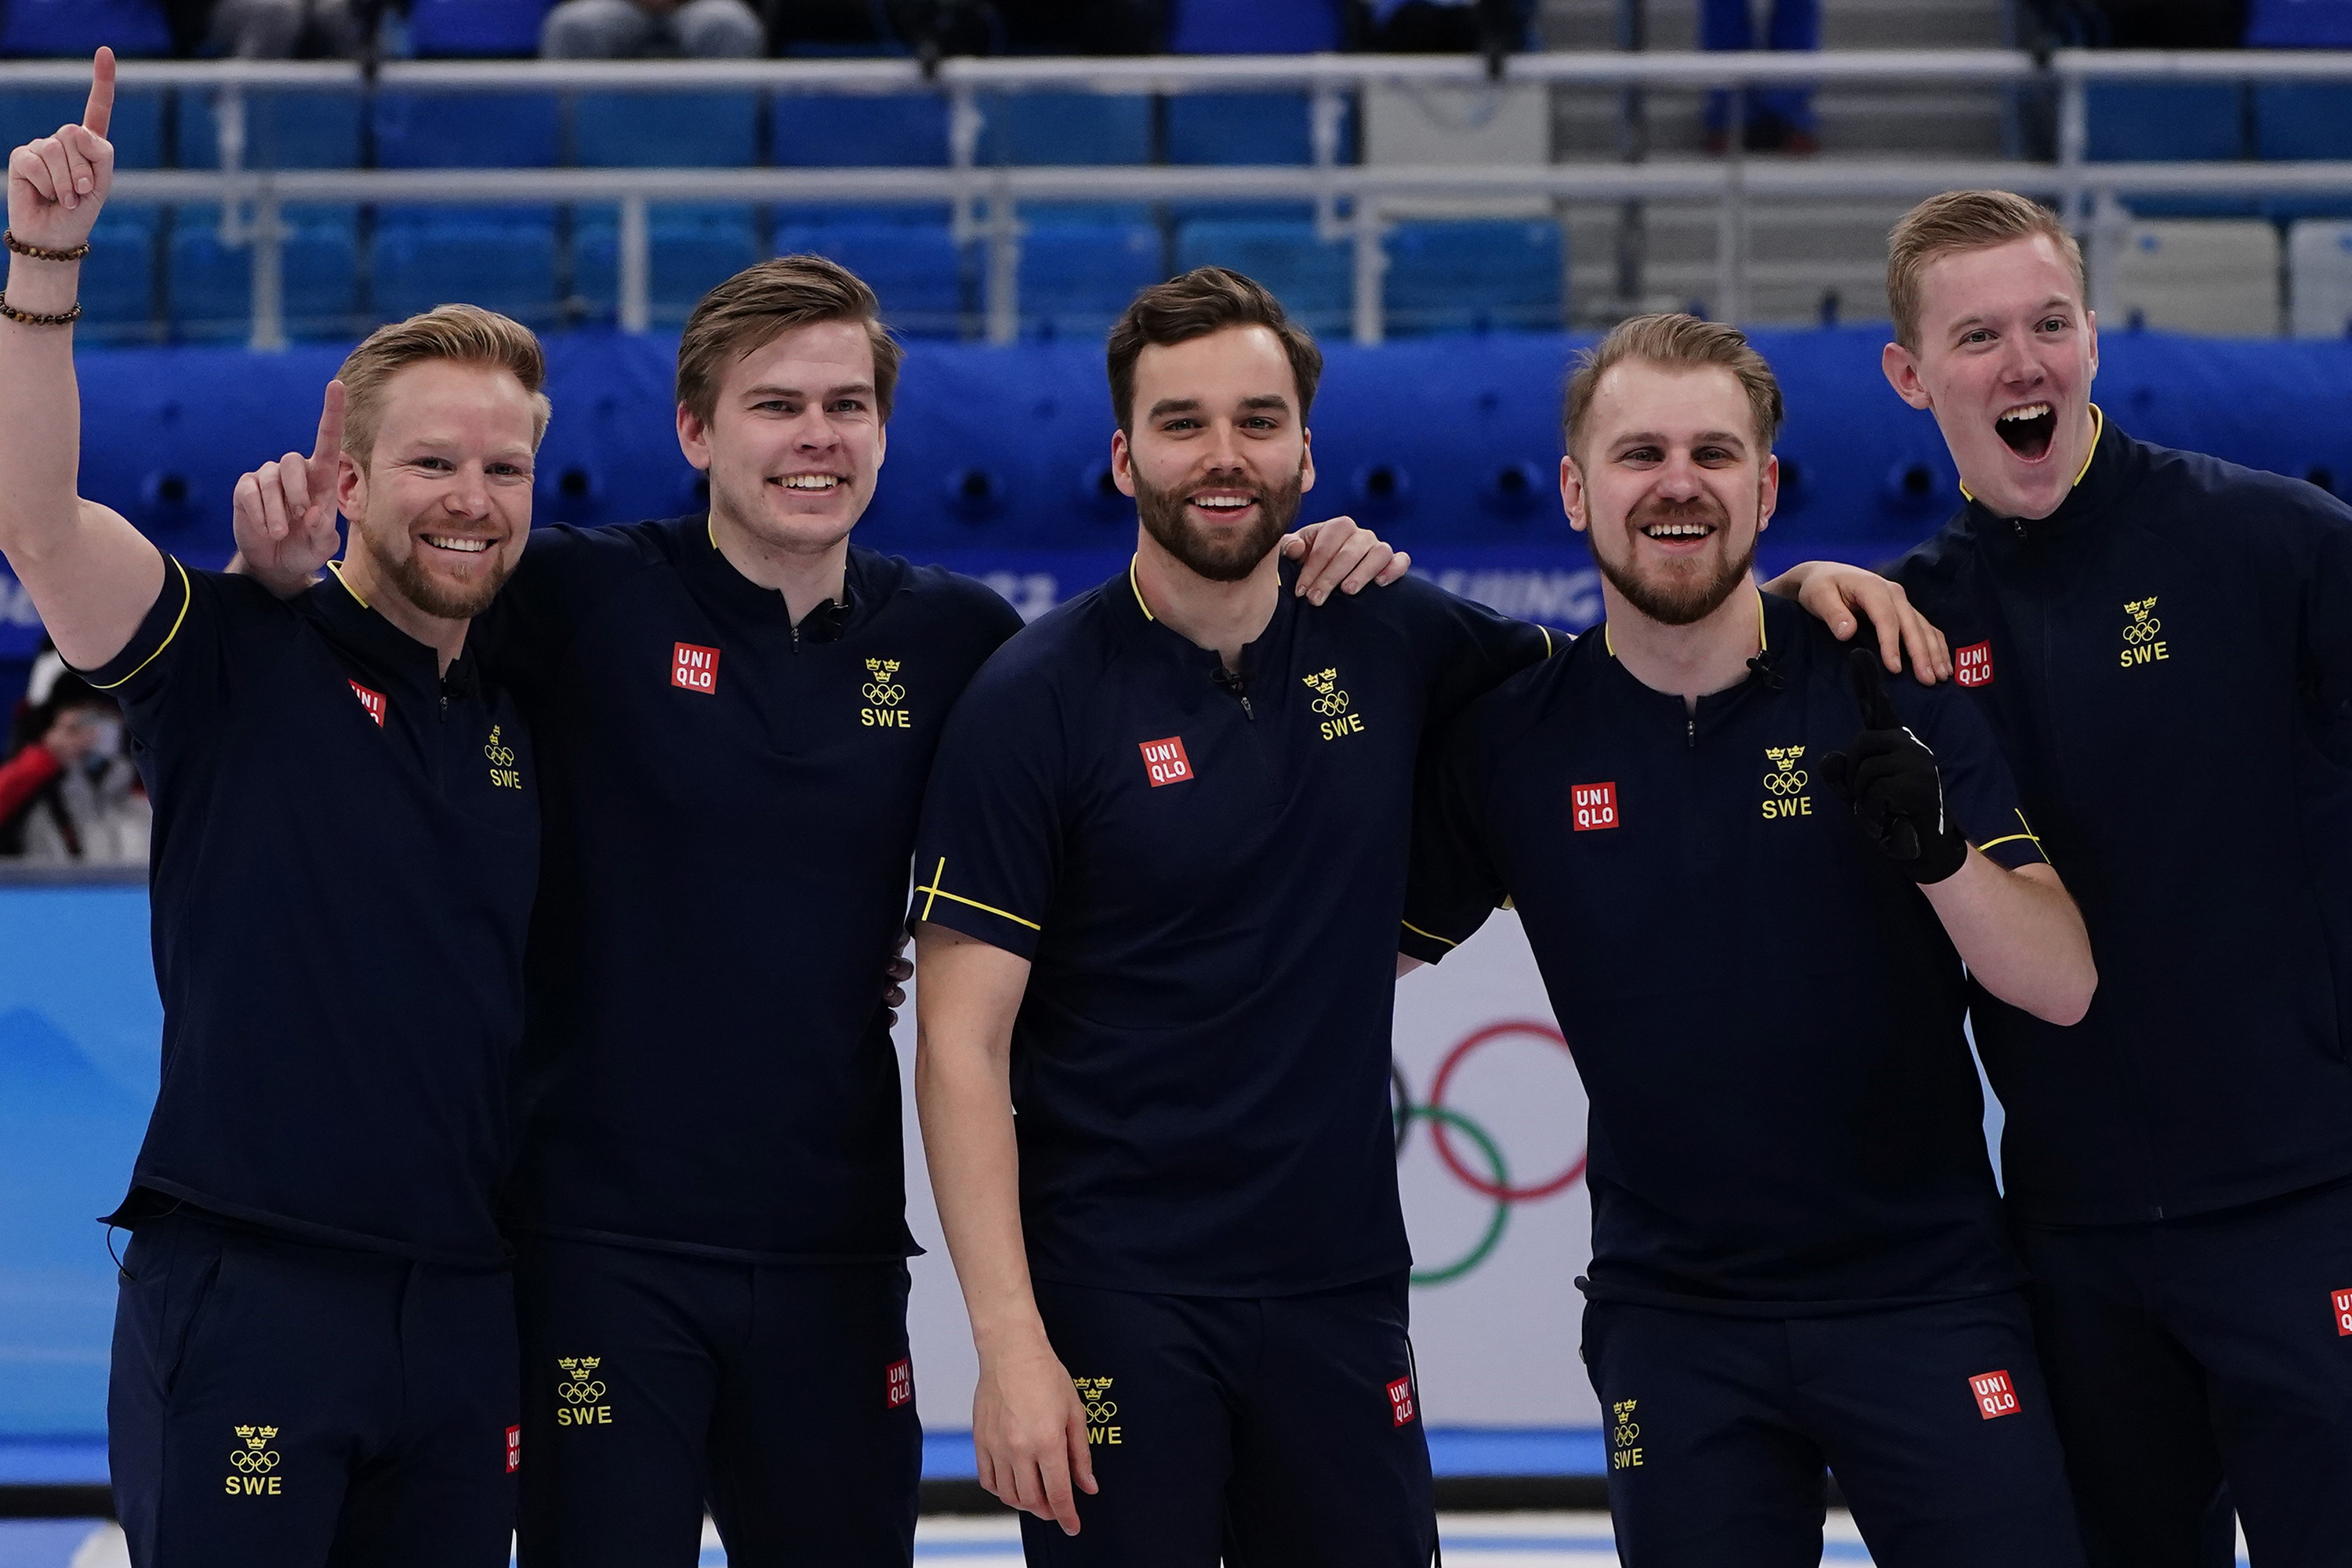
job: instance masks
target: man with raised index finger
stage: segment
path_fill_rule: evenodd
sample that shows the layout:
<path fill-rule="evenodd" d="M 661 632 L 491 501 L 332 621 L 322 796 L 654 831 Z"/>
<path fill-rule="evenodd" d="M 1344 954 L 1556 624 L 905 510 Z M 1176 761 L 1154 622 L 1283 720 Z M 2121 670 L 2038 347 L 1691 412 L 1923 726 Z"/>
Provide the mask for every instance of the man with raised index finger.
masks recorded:
<path fill-rule="evenodd" d="M 2352 1538 L 2352 510 L 2315 486 L 2134 439 L 2090 401 L 2099 348 L 2077 243 L 2046 208 L 2004 191 L 1959 191 L 1923 201 L 1891 233 L 1887 279 L 1895 331 L 1884 366 L 1896 395 L 1934 416 L 1958 468 L 1962 511 L 1895 569 L 1916 603 L 1953 634 L 1958 682 L 2000 735 L 2037 829 L 2082 900 L 2105 983 L 2087 1019 L 2065 1035 L 1990 998 L 1975 1011 L 1976 1040 L 2005 1110 L 2003 1178 L 2091 1555 L 2099 1568 L 2202 1568 L 2235 1558 L 2228 1511 L 2212 1506 L 2225 1479 L 2254 1560 L 2267 1565 L 2341 1564 Z"/>
<path fill-rule="evenodd" d="M 190 569 L 163 555 L 115 512 L 76 497 L 77 400 L 70 337 L 78 265 L 110 182 L 111 54 L 100 50 L 86 121 L 16 152 L 10 161 L 8 286 L 0 304 L 0 543 L 66 658 L 121 702 L 154 805 L 152 889 L 155 964 L 164 1014 L 161 1088 L 125 1199 L 109 1221 L 134 1231 L 122 1261 L 109 1403 L 110 1469 L 132 1563 L 236 1567 L 335 1563 L 495 1568 L 509 1553 L 519 1450 L 512 1289 L 494 1211 L 510 1143 L 507 1080 L 521 1028 L 523 948 L 538 847 L 537 768 L 513 702 L 481 677 L 467 633 L 521 552 L 534 452 L 547 416 L 540 345 L 523 327 L 472 308 L 449 307 L 377 331 L 345 361 L 351 419 L 321 424 L 353 538 L 331 579 L 283 604 L 247 580 Z M 297 772 L 331 811 L 286 814 L 285 781 Z M 280 963 L 257 967 L 248 939 L 258 927 L 276 932 Z"/>
<path fill-rule="evenodd" d="M 707 516 L 537 533 L 479 640 L 535 726 L 549 840 L 531 940 L 521 1150 L 505 1217 L 519 1244 L 527 1447 L 519 1546 L 524 1563 L 683 1568 L 698 1559 L 707 1507 L 735 1564 L 861 1568 L 910 1561 L 921 1452 L 907 1329 L 900 1112 L 885 974 L 898 942 L 917 805 L 938 733 L 966 679 L 1021 623 L 1007 605 L 976 581 L 861 548 L 849 539 L 878 482 L 901 359 L 870 289 L 831 261 L 799 256 L 760 264 L 715 289 L 689 318 L 678 352 L 677 420 L 682 450 L 711 480 Z M 298 454 L 240 484 L 239 537 L 253 569 L 299 583 L 333 531 Z M 1390 555 L 1349 526 L 1318 532 L 1307 569 L 1319 592 L 1362 584 Z"/>
<path fill-rule="evenodd" d="M 1517 910 L 1590 1098 L 1593 1223 L 1582 1352 L 1610 1426 L 1609 1490 L 1619 1552 L 1629 1568 L 1790 1568 L 1821 1561 L 1824 1467 L 1834 1472 L 1875 1562 L 1888 1568 L 2082 1563 L 2059 1448 L 1981 1132 L 1982 1105 L 1962 1026 L 1969 981 L 2059 1026 L 2081 1016 L 2096 982 L 2081 919 L 2025 824 L 1990 733 L 1950 688 L 1885 682 L 1877 660 L 1754 587 L 1749 566 L 1777 498 L 1778 384 L 1737 328 L 1664 314 L 1622 322 L 1575 371 L 1566 398 L 1562 500 L 1601 568 L 1607 618 L 1562 657 L 1503 684 L 1434 744 L 1416 803 L 1413 866 L 1399 945 L 1412 958 L 1438 962 L 1507 900 Z"/>

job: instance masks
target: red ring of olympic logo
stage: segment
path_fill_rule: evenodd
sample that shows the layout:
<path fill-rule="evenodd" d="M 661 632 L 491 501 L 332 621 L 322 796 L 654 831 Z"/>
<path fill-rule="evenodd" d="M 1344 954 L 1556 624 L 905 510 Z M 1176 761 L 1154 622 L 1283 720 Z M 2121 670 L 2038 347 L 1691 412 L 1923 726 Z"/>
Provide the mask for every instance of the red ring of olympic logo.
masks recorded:
<path fill-rule="evenodd" d="M 1541 1184 L 1512 1185 L 1481 1177 L 1460 1157 L 1451 1141 L 1451 1129 L 1445 1118 L 1431 1118 L 1431 1131 L 1439 1155 L 1453 1174 L 1472 1190 L 1500 1202 L 1522 1202 L 1548 1197 L 1571 1185 L 1584 1172 L 1590 1150 L 1581 1150 L 1564 1171 Z M 1447 1088 L 1457 1068 L 1477 1048 L 1495 1040 L 1516 1036 L 1532 1037 L 1568 1049 L 1564 1036 L 1555 1026 L 1541 1020 L 1502 1021 L 1481 1028 L 1458 1043 L 1444 1058 L 1432 1084 L 1428 1105 L 1444 1109 Z"/>

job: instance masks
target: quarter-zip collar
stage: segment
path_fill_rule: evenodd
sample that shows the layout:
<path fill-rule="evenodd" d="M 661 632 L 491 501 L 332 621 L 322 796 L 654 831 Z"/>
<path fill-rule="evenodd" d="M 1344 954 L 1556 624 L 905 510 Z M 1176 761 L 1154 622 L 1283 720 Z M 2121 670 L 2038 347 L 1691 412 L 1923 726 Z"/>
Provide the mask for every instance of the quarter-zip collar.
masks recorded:
<path fill-rule="evenodd" d="M 373 607 L 343 576 L 341 562 L 331 562 L 328 579 L 315 584 L 301 596 L 322 628 L 337 643 L 362 660 L 373 673 L 410 698 L 472 695 L 479 690 L 479 678 L 469 638 L 445 672 L 440 669 L 438 650 L 412 637 Z"/>
<path fill-rule="evenodd" d="M 732 613 L 789 622 L 789 612 L 782 593 L 751 581 L 727 558 L 718 545 L 707 513 L 698 526 L 687 526 L 682 556 L 687 577 Z M 864 570 L 858 549 L 847 550 L 841 599 L 818 605 L 791 628 L 795 648 L 804 643 L 836 641 L 865 616 L 871 595 L 858 591 Z"/>
<path fill-rule="evenodd" d="M 2051 514 L 2042 519 L 2016 519 L 1996 512 L 1962 487 L 1964 524 L 1971 535 L 1989 545 L 2008 546 L 2048 541 L 2104 512 L 2136 485 L 2143 473 L 2140 445 L 2105 419 L 2103 411 L 2095 404 L 2090 407 L 2097 425 L 2093 446 L 2067 496 Z"/>

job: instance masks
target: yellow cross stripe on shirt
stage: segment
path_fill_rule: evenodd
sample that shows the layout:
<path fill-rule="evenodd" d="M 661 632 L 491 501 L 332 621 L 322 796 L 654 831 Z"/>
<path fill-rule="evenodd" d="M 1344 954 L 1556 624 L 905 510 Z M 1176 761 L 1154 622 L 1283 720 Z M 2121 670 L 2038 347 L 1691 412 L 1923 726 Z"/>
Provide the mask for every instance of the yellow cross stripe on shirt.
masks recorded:
<path fill-rule="evenodd" d="M 931 886 L 917 886 L 916 892 L 926 896 L 919 920 L 929 921 L 935 900 L 944 899 L 997 916 L 1031 930 L 1042 931 L 1042 927 L 1037 923 L 985 903 L 948 891 L 939 885 L 943 880 L 945 859 L 943 856 L 939 861 Z"/>

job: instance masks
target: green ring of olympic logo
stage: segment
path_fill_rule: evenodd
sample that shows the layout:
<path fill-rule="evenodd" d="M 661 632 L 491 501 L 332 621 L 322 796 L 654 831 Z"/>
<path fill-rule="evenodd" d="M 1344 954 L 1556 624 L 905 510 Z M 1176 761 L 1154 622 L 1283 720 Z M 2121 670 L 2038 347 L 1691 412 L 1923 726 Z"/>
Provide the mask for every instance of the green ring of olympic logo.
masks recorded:
<path fill-rule="evenodd" d="M 1453 1128 L 1469 1140 L 1484 1157 L 1493 1185 L 1499 1190 L 1510 1186 L 1507 1163 L 1497 1144 L 1481 1127 L 1459 1112 L 1442 1106 L 1412 1103 L 1395 1108 L 1400 1131 L 1418 1118 Z M 1512 1204 L 1508 1197 L 1495 1197 L 1492 1214 L 1482 1235 L 1463 1257 L 1443 1267 L 1411 1271 L 1408 1281 L 1418 1286 L 1447 1283 L 1472 1272 L 1495 1250 L 1507 1227 Z"/>

